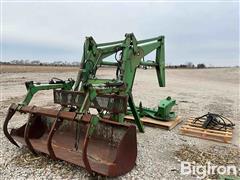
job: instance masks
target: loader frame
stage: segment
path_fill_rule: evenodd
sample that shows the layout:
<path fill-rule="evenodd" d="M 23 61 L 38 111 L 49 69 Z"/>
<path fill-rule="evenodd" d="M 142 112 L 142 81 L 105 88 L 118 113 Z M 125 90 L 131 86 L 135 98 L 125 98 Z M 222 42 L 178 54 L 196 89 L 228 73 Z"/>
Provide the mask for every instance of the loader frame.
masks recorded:
<path fill-rule="evenodd" d="M 129 106 L 134 117 L 137 126 L 140 132 L 144 132 L 144 128 L 140 120 L 140 117 L 134 102 L 132 92 L 136 71 L 139 66 L 150 66 L 155 67 L 159 86 L 164 88 L 165 84 L 165 56 L 164 37 L 160 36 L 155 38 L 137 41 L 133 33 L 125 34 L 125 39 L 121 41 L 97 44 L 92 37 L 86 37 L 83 49 L 83 54 L 78 74 L 76 80 L 68 79 L 67 81 L 57 80 L 52 80 L 48 83 L 35 83 L 31 81 L 25 83 L 27 90 L 27 94 L 24 100 L 17 104 L 12 104 L 9 109 L 3 126 L 4 134 L 14 145 L 19 146 L 11 136 L 18 134 L 14 131 L 9 134 L 7 126 L 9 121 L 16 111 L 23 113 L 31 113 L 24 131 L 24 137 L 25 143 L 32 153 L 37 154 L 29 139 L 29 129 L 39 115 L 46 115 L 56 118 L 52 125 L 50 132 L 47 139 L 47 146 L 48 154 L 55 160 L 56 156 L 52 147 L 52 140 L 54 133 L 58 130 L 64 119 L 69 121 L 82 122 L 86 123 L 88 128 L 86 132 L 82 154 L 84 165 L 89 172 L 92 172 L 87 155 L 88 142 L 95 130 L 99 122 L 109 123 L 115 126 L 119 126 L 124 124 L 124 118 L 127 111 L 127 106 Z M 54 98 L 54 102 L 61 105 L 61 109 L 59 111 L 32 106 L 28 106 L 34 95 L 39 91 L 53 89 Z M 100 79 L 96 76 L 97 70 L 104 66 L 111 66 L 116 67 L 116 77 L 112 79 Z M 131 168 L 134 163 L 134 157 L 136 152 L 134 151 L 131 165 L 127 168 L 122 166 L 122 171 L 117 172 L 117 170 L 103 173 L 99 170 L 103 175 L 116 175 L 125 172 Z M 155 50 L 155 60 L 145 62 L 144 57 Z M 77 122 L 76 129 L 76 139 L 75 148 L 78 149 L 80 134 Z M 96 109 L 98 113 L 89 116 L 91 107 Z M 116 62 L 105 60 L 115 54 Z M 128 129 L 132 129 L 130 134 L 135 131 L 132 126 Z M 134 139 L 133 135 L 130 136 Z M 23 127 L 19 131 L 22 131 Z M 117 159 L 121 159 L 119 156 Z"/>

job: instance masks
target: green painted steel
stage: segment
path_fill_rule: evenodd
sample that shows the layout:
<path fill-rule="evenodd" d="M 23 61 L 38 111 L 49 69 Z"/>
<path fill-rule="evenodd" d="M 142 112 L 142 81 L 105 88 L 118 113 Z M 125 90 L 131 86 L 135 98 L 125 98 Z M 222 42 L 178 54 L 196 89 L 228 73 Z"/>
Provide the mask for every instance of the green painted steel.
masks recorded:
<path fill-rule="evenodd" d="M 43 90 L 58 89 L 76 91 L 83 93 L 85 97 L 82 103 L 76 110 L 79 114 L 83 114 L 89 111 L 90 104 L 94 104 L 98 107 L 100 107 L 98 103 L 98 95 L 104 96 L 102 95 L 110 96 L 108 100 L 112 97 L 119 96 L 126 97 L 126 103 L 128 103 L 135 118 L 135 122 L 138 127 L 140 132 L 144 132 L 144 129 L 140 119 L 139 115 L 135 106 L 132 94 L 132 89 L 137 68 L 141 65 L 154 66 L 156 70 L 159 86 L 164 88 L 165 84 L 165 72 L 164 37 L 162 36 L 138 41 L 133 33 L 125 34 L 125 40 L 106 43 L 99 43 L 98 45 L 92 37 L 86 37 L 83 48 L 83 53 L 78 74 L 75 82 L 71 80 L 58 82 L 59 83 L 38 84 L 31 82 L 26 83 L 28 93 L 23 101 L 19 104 L 19 108 L 29 104 L 34 94 L 39 91 Z M 92 126 L 94 127 L 98 121 L 99 118 L 108 115 L 110 119 L 123 123 L 124 119 L 125 113 L 107 112 L 103 113 L 103 109 L 98 108 L 99 116 L 94 117 L 91 121 Z M 99 79 L 96 75 L 97 70 L 103 66 L 109 66 L 116 67 L 116 75 L 111 79 Z M 144 62 L 144 56 L 156 50 L 156 55 L 152 62 Z M 107 61 L 106 59 L 110 57 L 115 54 L 115 61 Z M 123 101 L 117 99 L 113 99 L 115 103 L 119 103 Z M 119 106 L 124 106 L 123 104 L 119 104 Z M 68 108 L 64 108 L 66 111 Z"/>
<path fill-rule="evenodd" d="M 34 95 L 35 94 L 39 91 L 46 90 L 57 89 L 70 90 L 72 87 L 74 83 L 74 80 L 67 80 L 69 81 L 64 81 L 60 83 L 51 84 L 49 83 L 43 83 L 45 84 L 39 83 L 35 83 L 32 81 L 27 82 L 25 83 L 27 91 L 27 94 L 22 102 L 18 104 L 20 105 L 19 108 L 22 106 L 27 105 L 29 104 Z"/>
<path fill-rule="evenodd" d="M 137 41 L 133 33 L 125 34 L 125 39 L 121 41 L 116 41 L 114 42 L 97 44 L 92 37 L 87 37 L 84 44 L 83 55 L 79 71 L 76 82 L 74 85 L 74 91 L 89 91 L 89 86 L 98 89 L 98 92 L 101 91 L 101 94 L 106 94 L 113 93 L 125 96 L 128 98 L 128 103 L 134 115 L 136 124 L 141 132 L 145 131 L 141 122 L 134 103 L 132 95 L 132 89 L 137 68 L 141 65 L 147 65 L 155 67 L 156 69 L 159 84 L 160 88 L 165 86 L 165 68 L 164 45 L 164 37 L 162 36 L 145 40 Z M 102 66 L 114 66 L 117 68 L 116 73 L 116 77 L 112 79 L 107 80 L 97 79 L 96 74 L 97 70 Z M 150 62 L 144 62 L 144 56 L 156 50 L 156 56 L 152 63 Z M 124 122 L 124 114 L 111 114 L 111 119 L 115 119 L 119 122 Z M 105 59 L 115 54 L 116 61 L 106 61 Z M 114 86 L 118 83 L 122 83 L 122 86 Z M 121 54 L 118 60 L 117 58 L 117 53 Z M 112 85 L 110 88 L 107 84 Z"/>
<path fill-rule="evenodd" d="M 175 118 L 176 117 L 175 112 L 173 112 L 171 111 L 173 106 L 176 105 L 176 100 L 175 100 L 170 97 L 165 98 L 167 99 L 160 100 L 160 102 L 158 106 L 158 110 L 156 114 L 154 115 L 161 118 L 162 119 L 166 119 L 166 120 Z"/>
<path fill-rule="evenodd" d="M 175 100 L 170 97 L 165 98 L 167 99 L 160 100 L 159 104 L 157 108 L 151 108 L 143 107 L 141 101 L 138 108 L 137 106 L 136 109 L 138 113 L 139 113 L 140 117 L 144 117 L 144 116 L 153 118 L 158 120 L 165 121 L 174 120 L 176 117 L 176 113 L 172 111 L 173 106 L 176 105 L 176 100 Z M 130 108 L 128 111 L 128 114 L 134 114 L 131 110 Z"/>
<path fill-rule="evenodd" d="M 93 133 L 98 123 L 100 118 L 98 116 L 94 115 L 91 117 L 90 126 L 91 126 L 88 133 L 88 136 L 91 136 Z"/>

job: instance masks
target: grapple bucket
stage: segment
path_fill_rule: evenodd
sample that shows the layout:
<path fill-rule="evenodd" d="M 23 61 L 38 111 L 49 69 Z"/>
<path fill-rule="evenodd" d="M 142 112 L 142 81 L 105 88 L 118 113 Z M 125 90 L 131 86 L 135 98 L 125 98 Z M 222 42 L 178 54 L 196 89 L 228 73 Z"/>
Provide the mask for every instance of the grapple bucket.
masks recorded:
<path fill-rule="evenodd" d="M 18 110 L 22 113 L 29 113 L 29 118 L 27 123 L 16 129 L 12 129 L 10 133 L 7 132 L 7 125 L 14 111 L 13 105 L 11 106 L 7 117 L 4 124 L 4 133 L 13 144 L 17 145 L 16 141 L 26 146 L 34 153 L 42 152 L 49 155 L 51 158 L 64 160 L 76 165 L 86 168 L 90 173 L 94 172 L 106 176 L 112 177 L 122 175 L 130 171 L 134 167 L 137 154 L 136 129 L 134 125 L 127 125 L 104 119 L 100 120 L 91 136 L 87 136 L 89 128 L 89 122 L 91 118 L 91 114 L 84 115 L 80 122 L 74 120 L 78 115 L 74 112 L 69 112 L 30 106 L 25 106 Z M 76 126 L 78 126 L 78 130 L 80 134 L 79 139 L 76 138 Z M 78 140 L 78 149 L 75 145 Z"/>

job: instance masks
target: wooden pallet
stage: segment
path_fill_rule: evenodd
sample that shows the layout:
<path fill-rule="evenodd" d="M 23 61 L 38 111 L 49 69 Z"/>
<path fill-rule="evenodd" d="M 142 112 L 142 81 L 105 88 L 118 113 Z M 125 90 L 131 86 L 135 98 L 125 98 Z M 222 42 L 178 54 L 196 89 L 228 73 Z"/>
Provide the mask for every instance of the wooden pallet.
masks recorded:
<path fill-rule="evenodd" d="M 170 130 L 174 128 L 176 126 L 182 121 L 178 115 L 175 120 L 169 121 L 164 121 L 156 120 L 152 118 L 146 117 L 141 118 L 141 120 L 145 126 L 146 125 L 156 127 L 163 129 Z M 134 117 L 131 115 L 127 115 L 126 117 L 125 115 L 125 120 L 129 121 L 127 122 L 132 122 L 134 121 Z"/>
<path fill-rule="evenodd" d="M 194 122 L 194 117 L 191 117 L 180 129 L 180 134 L 195 137 L 210 140 L 216 141 L 218 142 L 231 143 L 233 130 L 231 129 L 226 129 L 228 130 L 223 129 L 219 130 L 207 129 L 202 128 L 203 122 L 204 121 L 197 121 L 196 123 L 192 123 Z"/>

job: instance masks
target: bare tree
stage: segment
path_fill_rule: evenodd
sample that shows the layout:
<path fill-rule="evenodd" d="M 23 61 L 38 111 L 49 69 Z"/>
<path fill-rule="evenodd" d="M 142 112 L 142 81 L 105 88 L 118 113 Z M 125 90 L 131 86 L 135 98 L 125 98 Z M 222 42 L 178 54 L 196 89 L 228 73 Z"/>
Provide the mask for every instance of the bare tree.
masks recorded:
<path fill-rule="evenodd" d="M 186 64 L 187 68 L 194 68 L 195 67 L 193 63 L 191 62 L 187 62 Z"/>
<path fill-rule="evenodd" d="M 31 61 L 31 64 L 36 64 L 34 65 L 40 64 L 40 61 L 38 60 L 35 60 Z"/>
<path fill-rule="evenodd" d="M 202 63 L 198 64 L 197 63 L 197 68 L 200 68 L 198 69 L 202 68 L 206 68 L 206 65 Z"/>

